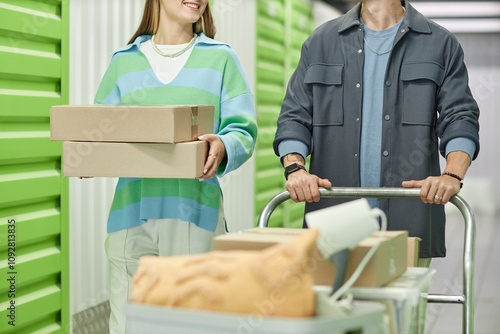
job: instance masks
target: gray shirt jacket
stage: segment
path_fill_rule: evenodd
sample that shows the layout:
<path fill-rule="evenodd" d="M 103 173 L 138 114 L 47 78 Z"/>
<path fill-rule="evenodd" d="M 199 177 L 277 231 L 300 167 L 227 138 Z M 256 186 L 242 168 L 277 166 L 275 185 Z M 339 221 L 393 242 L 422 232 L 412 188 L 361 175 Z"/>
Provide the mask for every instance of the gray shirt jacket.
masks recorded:
<path fill-rule="evenodd" d="M 460 137 L 468 138 L 476 144 L 475 159 L 479 151 L 479 110 L 468 85 L 468 75 L 463 59 L 463 51 L 455 37 L 442 27 L 427 19 L 413 8 L 409 3 L 405 3 L 406 13 L 395 39 L 385 76 L 381 153 L 381 178 L 380 183 L 382 187 L 401 187 L 401 181 L 440 175 L 439 153 L 444 154 L 446 144 L 452 139 Z M 310 155 L 310 172 L 322 178 L 328 178 L 335 187 L 360 187 L 360 164 L 359 157 L 361 130 L 364 49 L 363 32 L 360 21 L 360 3 L 346 14 L 320 26 L 303 44 L 300 62 L 289 82 L 279 118 L 273 149 L 278 155 L 278 145 L 284 140 L 298 140 L 308 147 Z M 389 230 L 408 230 L 410 235 L 422 238 L 420 258 L 446 256 L 445 239 L 445 217 L 444 206 L 424 204 L 419 198 L 406 199 L 380 199 L 380 207 L 388 216 Z M 317 203 L 306 203 L 306 212 L 312 211 L 347 201 L 340 199 L 323 199 Z"/>

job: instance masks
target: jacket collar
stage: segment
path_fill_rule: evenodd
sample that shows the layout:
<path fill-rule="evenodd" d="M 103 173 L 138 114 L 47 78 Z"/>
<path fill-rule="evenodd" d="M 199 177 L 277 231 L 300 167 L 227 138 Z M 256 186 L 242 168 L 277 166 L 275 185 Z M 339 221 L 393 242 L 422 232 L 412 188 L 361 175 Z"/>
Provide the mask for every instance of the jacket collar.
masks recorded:
<path fill-rule="evenodd" d="M 420 13 L 406 0 L 404 6 L 406 10 L 405 16 L 402 23 L 412 30 L 420 33 L 431 34 L 431 29 L 428 20 Z M 348 30 L 353 27 L 358 27 L 361 23 L 360 17 L 361 3 L 358 3 L 350 10 L 345 14 L 342 22 L 340 25 L 338 32 L 342 33 Z"/>
<path fill-rule="evenodd" d="M 113 55 L 123 52 L 136 52 L 139 50 L 140 44 L 151 39 L 153 37 L 150 35 L 140 35 L 135 39 L 133 43 L 124 46 L 115 51 Z M 223 42 L 217 41 L 208 37 L 203 33 L 200 33 L 196 42 L 195 45 L 199 44 L 220 45 L 227 45 L 229 44 Z"/>

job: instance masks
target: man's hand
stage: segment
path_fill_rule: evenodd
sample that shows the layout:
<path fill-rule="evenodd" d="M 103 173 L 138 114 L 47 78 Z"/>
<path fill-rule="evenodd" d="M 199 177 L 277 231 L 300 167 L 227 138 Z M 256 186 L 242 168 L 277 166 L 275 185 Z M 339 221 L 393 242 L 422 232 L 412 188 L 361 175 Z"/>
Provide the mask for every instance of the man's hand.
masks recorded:
<path fill-rule="evenodd" d="M 329 188 L 333 187 L 330 181 L 326 179 L 322 179 L 315 175 L 311 174 L 302 169 L 289 174 L 285 186 L 290 194 L 290 198 L 295 202 L 318 202 L 320 199 L 319 187 Z M 294 163 L 304 166 L 306 161 L 302 155 L 296 153 L 292 153 L 283 157 L 283 165 L 286 167 Z"/>
<path fill-rule="evenodd" d="M 444 174 L 440 176 L 428 177 L 423 180 L 402 181 L 402 186 L 406 188 L 420 188 L 420 198 L 424 203 L 435 204 L 447 204 L 450 198 L 460 192 L 461 186 L 461 181 L 454 177 L 449 175 Z M 468 168 L 471 162 L 470 156 L 466 153 L 461 151 L 455 151 L 447 154 L 447 162 L 445 171 L 463 179 Z"/>
<path fill-rule="evenodd" d="M 420 198 L 424 203 L 433 204 L 447 204 L 450 198 L 454 195 L 459 193 L 460 189 L 460 181 L 447 175 L 444 175 L 436 177 L 429 177 L 423 180 L 402 181 L 402 186 L 406 188 L 420 188 Z"/>
<path fill-rule="evenodd" d="M 322 179 L 315 175 L 309 173 L 304 170 L 299 170 L 289 175 L 287 181 L 285 185 L 290 194 L 291 199 L 295 202 L 318 202 L 320 199 L 319 187 L 329 188 L 333 187 L 330 181 L 326 179 Z"/>

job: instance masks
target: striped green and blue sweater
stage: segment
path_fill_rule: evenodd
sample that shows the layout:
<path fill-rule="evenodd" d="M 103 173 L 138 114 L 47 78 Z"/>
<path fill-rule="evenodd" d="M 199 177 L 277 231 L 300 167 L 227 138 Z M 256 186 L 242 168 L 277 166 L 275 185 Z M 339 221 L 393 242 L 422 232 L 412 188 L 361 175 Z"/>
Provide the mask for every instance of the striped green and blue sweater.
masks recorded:
<path fill-rule="evenodd" d="M 219 167 L 217 176 L 222 176 L 240 167 L 253 154 L 257 133 L 257 126 L 253 96 L 238 58 L 229 46 L 200 34 L 190 56 L 180 73 L 168 84 L 164 84 L 158 79 L 145 56 L 139 49 L 140 44 L 152 37 L 148 35 L 140 36 L 131 44 L 115 52 L 99 87 L 95 100 L 96 104 L 153 105 L 215 105 L 215 132 L 225 145 L 226 157 Z M 217 223 L 221 196 L 220 187 L 216 177 L 202 182 L 197 179 L 120 178 L 117 184 L 108 220 L 108 233 L 139 225 L 149 219 L 173 218 L 193 223 L 206 230 L 214 231 Z"/>

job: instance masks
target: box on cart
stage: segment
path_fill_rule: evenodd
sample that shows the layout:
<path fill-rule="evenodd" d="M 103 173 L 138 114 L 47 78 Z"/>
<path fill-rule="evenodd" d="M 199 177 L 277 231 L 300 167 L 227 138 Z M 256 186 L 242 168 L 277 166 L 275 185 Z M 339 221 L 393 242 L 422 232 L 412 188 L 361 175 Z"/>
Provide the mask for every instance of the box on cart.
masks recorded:
<path fill-rule="evenodd" d="M 416 267 L 418 263 L 420 247 L 421 238 L 417 237 L 409 237 L 408 240 L 408 267 Z"/>
<path fill-rule="evenodd" d="M 160 143 L 175 143 L 195 140 L 200 135 L 214 132 L 214 105 L 204 105 L 182 106 L 177 105 L 139 106 L 117 105 L 60 105 L 51 107 L 50 114 L 50 128 L 52 140 L 84 141 L 97 142 L 137 142 Z"/>
<path fill-rule="evenodd" d="M 208 144 L 204 141 L 196 141 L 172 144 L 144 143 L 115 143 L 93 142 L 79 142 L 65 141 L 63 145 L 63 175 L 81 177 L 129 177 L 152 178 L 197 178 L 203 176 L 203 169 L 208 150 Z"/>
<path fill-rule="evenodd" d="M 356 282 L 353 286 L 366 286 L 370 287 L 383 286 L 404 273 L 407 268 L 407 243 L 408 235 L 407 231 L 386 231 L 383 236 L 381 243 Z M 266 248 L 276 244 L 289 241 L 302 233 L 303 229 L 285 228 L 254 228 L 218 236 L 213 239 L 213 250 L 256 250 Z M 331 285 L 335 277 L 336 270 L 334 265 L 326 260 L 317 249 L 310 265 L 314 280 L 316 285 Z M 378 231 L 375 234 L 364 239 L 350 253 L 346 278 L 350 277 L 364 256 L 378 240 Z"/>

